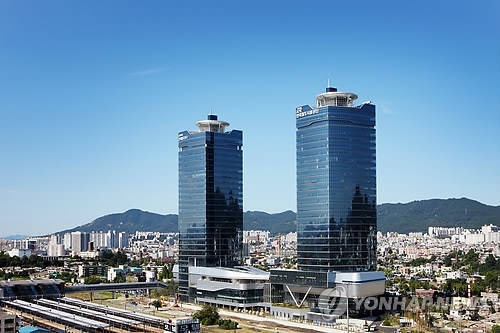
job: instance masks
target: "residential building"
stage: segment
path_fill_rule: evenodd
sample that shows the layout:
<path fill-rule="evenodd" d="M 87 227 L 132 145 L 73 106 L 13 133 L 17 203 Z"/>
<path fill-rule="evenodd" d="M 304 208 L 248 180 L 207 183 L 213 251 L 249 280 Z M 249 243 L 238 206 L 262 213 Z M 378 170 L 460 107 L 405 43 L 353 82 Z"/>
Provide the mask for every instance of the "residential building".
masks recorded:
<path fill-rule="evenodd" d="M 25 257 L 30 257 L 32 254 L 32 250 L 30 249 L 13 249 L 9 251 L 8 252 L 9 256 L 12 257 L 16 256 L 20 258 Z"/>
<path fill-rule="evenodd" d="M 88 244 L 90 241 L 90 237 L 89 233 L 77 231 L 78 232 L 72 232 L 71 235 L 71 247 L 73 254 L 77 255 L 81 252 L 84 252 L 88 250 Z"/>
<path fill-rule="evenodd" d="M 121 249 L 126 248 L 129 246 L 129 234 L 126 232 L 119 232 L 118 235 L 118 244 L 117 248 Z"/>

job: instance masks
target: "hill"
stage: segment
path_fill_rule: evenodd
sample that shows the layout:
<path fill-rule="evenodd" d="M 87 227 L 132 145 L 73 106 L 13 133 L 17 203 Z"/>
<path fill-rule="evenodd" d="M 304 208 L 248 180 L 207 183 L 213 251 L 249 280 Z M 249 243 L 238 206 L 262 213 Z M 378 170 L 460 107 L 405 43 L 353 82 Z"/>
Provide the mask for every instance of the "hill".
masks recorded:
<path fill-rule="evenodd" d="M 269 230 L 273 236 L 274 235 L 280 233 L 286 233 L 296 231 L 296 213 L 292 211 L 288 210 L 280 213 L 272 214 L 267 213 L 259 211 L 248 211 L 244 213 L 244 230 Z"/>
<path fill-rule="evenodd" d="M 378 229 L 383 232 L 392 231 L 396 231 L 402 233 L 425 231 L 431 226 L 451 227 L 478 228 L 486 224 L 500 225 L 500 206 L 489 206 L 473 200 L 465 198 L 458 199 L 435 199 L 418 201 L 402 204 L 382 204 L 377 207 L 378 225 Z"/>
<path fill-rule="evenodd" d="M 162 215 L 137 209 L 132 209 L 122 213 L 116 213 L 103 216 L 87 224 L 60 232 L 63 233 L 77 231 L 87 232 L 94 231 L 105 231 L 109 230 L 124 231 L 131 233 L 138 231 L 178 232 L 178 216 L 175 214 Z M 257 211 L 244 212 L 244 230 L 260 229 L 269 230 L 274 234 L 279 233 L 286 233 L 291 231 L 295 231 L 295 225 L 296 213 L 292 211 L 286 211 L 281 213 L 273 214 Z"/>
<path fill-rule="evenodd" d="M 468 228 L 478 228 L 485 224 L 490 224 L 500 225 L 500 206 L 489 206 L 476 201 L 465 198 L 459 199 L 437 199 L 417 201 L 403 204 L 382 204 L 377 207 L 378 223 L 378 229 L 383 232 L 394 231 L 402 233 L 426 231 L 429 226 L 438 226 L 449 227 L 460 226 Z M 105 231 L 109 230 L 126 231 L 130 233 L 139 231 L 177 232 L 178 215 L 174 214 L 163 215 L 144 211 L 137 209 L 132 209 L 123 213 L 119 213 L 102 216 L 92 222 L 79 227 L 64 231 L 64 232 L 79 231 Z M 272 234 L 292 232 L 296 230 L 296 213 L 290 210 L 274 214 L 258 211 L 248 211 L 244 213 L 244 230 L 269 230 Z"/>
<path fill-rule="evenodd" d="M 21 240 L 31 237 L 27 235 L 15 234 L 16 235 L 12 235 L 0 237 L 1 239 L 8 240 Z"/>
<path fill-rule="evenodd" d="M 122 213 L 116 213 L 103 216 L 87 224 L 71 229 L 63 231 L 64 232 L 83 231 L 81 232 L 100 231 L 106 231 L 110 230 L 123 231 L 131 233 L 138 231 L 177 232 L 177 228 L 178 218 L 176 214 L 163 215 L 136 209 L 131 209 Z"/>

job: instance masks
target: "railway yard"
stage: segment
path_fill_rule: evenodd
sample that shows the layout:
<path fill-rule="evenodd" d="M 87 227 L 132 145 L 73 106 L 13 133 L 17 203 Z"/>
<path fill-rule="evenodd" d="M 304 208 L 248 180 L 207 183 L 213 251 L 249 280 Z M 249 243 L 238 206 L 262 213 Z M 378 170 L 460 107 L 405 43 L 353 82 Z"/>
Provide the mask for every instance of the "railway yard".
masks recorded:
<path fill-rule="evenodd" d="M 148 297 L 138 296 L 127 297 L 120 295 L 116 298 L 112 298 L 106 293 L 97 293 L 91 297 L 89 293 L 73 294 L 72 297 L 49 298 L 3 301 L 3 308 L 18 315 L 25 324 L 45 328 L 53 332 L 66 332 L 70 333 L 83 332 L 113 332 L 117 333 L 126 332 L 200 332 L 215 333 L 228 332 L 215 326 L 200 326 L 197 322 L 193 322 L 191 317 L 198 307 L 194 305 L 187 305 L 173 306 L 174 302 L 170 302 L 158 310 L 150 305 L 151 301 Z M 239 324 L 238 333 L 263 332 L 297 333 L 302 332 L 316 333 L 319 329 L 308 329 L 281 324 L 265 317 L 255 320 L 249 317 L 258 317 L 254 315 L 224 311 L 220 311 L 221 317 L 235 319 Z"/>
<path fill-rule="evenodd" d="M 28 301 L 20 300 L 3 301 L 4 309 L 17 314 L 25 323 L 34 324 L 58 332 L 172 332 L 183 332 L 182 328 L 188 328 L 194 332 L 199 331 L 199 324 L 188 318 L 165 318 L 123 309 L 119 309 L 76 299 L 64 297 L 56 299 L 33 299 Z"/>

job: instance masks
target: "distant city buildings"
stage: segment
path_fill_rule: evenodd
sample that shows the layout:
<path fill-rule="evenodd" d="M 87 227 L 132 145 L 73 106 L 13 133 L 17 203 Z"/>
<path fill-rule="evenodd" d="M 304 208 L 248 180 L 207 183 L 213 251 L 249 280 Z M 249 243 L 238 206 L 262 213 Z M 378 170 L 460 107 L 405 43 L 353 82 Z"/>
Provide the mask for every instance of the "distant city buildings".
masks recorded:
<path fill-rule="evenodd" d="M 25 257 L 30 257 L 32 254 L 32 250 L 28 249 L 13 249 L 9 251 L 8 252 L 9 256 L 12 257 L 16 256 L 20 258 Z"/>
<path fill-rule="evenodd" d="M 64 237 L 60 237 L 62 236 L 58 234 L 54 235 L 49 236 L 47 255 L 50 257 L 60 257 L 65 256 L 67 252 L 63 243 Z"/>
<path fill-rule="evenodd" d="M 77 231 L 78 232 L 72 232 L 71 235 L 71 245 L 72 253 L 75 254 L 79 254 L 80 252 L 84 252 L 88 250 L 88 246 L 90 239 L 90 235 L 89 233 Z"/>
<path fill-rule="evenodd" d="M 500 232 L 498 227 L 494 225 L 486 225 L 478 229 L 466 229 L 462 227 L 444 228 L 446 227 L 429 227 L 427 233 L 409 233 L 408 235 L 395 232 L 389 232 L 385 234 L 378 232 L 378 253 L 383 256 L 390 254 L 398 255 L 407 260 L 411 260 L 434 255 L 441 256 L 460 250 L 465 252 L 471 249 L 487 251 L 491 251 L 497 257 L 500 253 Z"/>

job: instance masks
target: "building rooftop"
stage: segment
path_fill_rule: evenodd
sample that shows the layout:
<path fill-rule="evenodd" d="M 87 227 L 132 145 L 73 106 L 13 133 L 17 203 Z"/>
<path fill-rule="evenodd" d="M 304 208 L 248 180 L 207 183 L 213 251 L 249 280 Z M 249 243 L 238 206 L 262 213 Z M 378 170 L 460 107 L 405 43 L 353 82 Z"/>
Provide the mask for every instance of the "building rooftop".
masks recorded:
<path fill-rule="evenodd" d="M 49 330 L 37 327 L 31 326 L 24 326 L 19 329 L 19 333 L 31 333 L 46 332 L 50 332 Z"/>
<path fill-rule="evenodd" d="M 223 278 L 227 279 L 250 280 L 269 280 L 270 273 L 256 268 L 251 266 L 238 266 L 233 268 L 219 267 L 211 267 L 189 266 L 189 273 L 192 274 L 204 275 L 212 277 Z"/>

